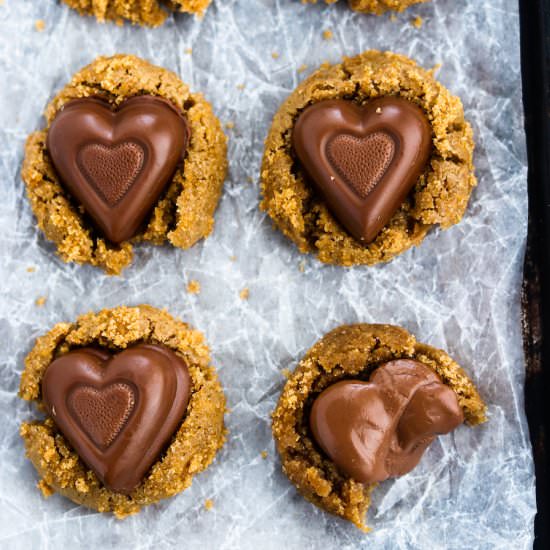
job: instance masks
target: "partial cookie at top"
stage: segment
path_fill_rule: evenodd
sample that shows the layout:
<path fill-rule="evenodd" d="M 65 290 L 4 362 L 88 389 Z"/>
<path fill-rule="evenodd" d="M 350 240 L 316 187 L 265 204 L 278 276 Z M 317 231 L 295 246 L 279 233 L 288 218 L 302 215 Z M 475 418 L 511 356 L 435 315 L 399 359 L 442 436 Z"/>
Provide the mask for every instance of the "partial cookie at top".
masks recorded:
<path fill-rule="evenodd" d="M 430 0 L 348 0 L 350 8 L 356 11 L 364 13 L 380 15 L 389 11 L 393 11 L 400 12 L 412 5 L 426 2 Z M 337 2 L 337 0 L 324 0 L 328 4 L 332 4 Z M 313 3 L 317 3 L 319 0 L 305 0 L 306 2 Z"/>
<path fill-rule="evenodd" d="M 285 385 L 273 415 L 272 429 L 284 472 L 305 498 L 322 509 L 350 521 L 362 530 L 369 531 L 364 518 L 370 505 L 370 495 L 377 483 L 359 482 L 339 466 L 321 448 L 320 442 L 315 440 L 315 426 L 310 424 L 312 409 L 320 395 L 330 388 L 336 388 L 347 381 L 372 382 L 376 373 L 391 364 L 400 369 L 410 363 L 418 363 L 445 387 L 445 391 L 454 393 L 461 418 L 472 427 L 486 421 L 486 407 L 473 382 L 459 365 L 444 351 L 416 341 L 415 337 L 404 329 L 396 326 L 372 324 L 356 324 L 336 328 L 319 340 L 303 357 Z M 375 430 L 379 430 L 383 419 L 383 408 L 376 405 L 370 417 L 362 416 L 373 421 Z M 405 387 L 414 378 L 404 371 Z M 343 450 L 342 441 L 338 439 L 336 448 L 339 453 Z M 339 406 L 336 410 L 337 416 L 344 415 L 345 409 Z M 397 405 L 407 396 L 404 394 L 392 402 Z M 345 434 L 337 432 L 339 439 Z M 350 402 L 357 404 L 357 397 Z"/>
<path fill-rule="evenodd" d="M 46 128 L 30 135 L 26 144 L 22 175 L 30 202 L 40 228 L 56 246 L 58 255 L 66 262 L 88 263 L 100 267 L 110 274 L 118 274 L 131 262 L 133 243 L 145 241 L 160 245 L 167 241 L 177 248 L 188 248 L 211 233 L 214 223 L 214 213 L 220 197 L 227 169 L 226 142 L 221 126 L 210 105 L 201 94 L 190 92 L 188 88 L 174 73 L 136 57 L 127 55 L 118 55 L 111 57 L 101 57 L 74 75 L 70 83 L 51 101 L 46 110 Z M 87 98 L 101 101 L 115 109 L 137 96 L 150 96 L 170 104 L 185 118 L 189 133 L 185 156 L 165 186 L 137 235 L 117 245 L 110 243 L 83 212 L 82 205 L 71 196 L 55 168 L 47 148 L 48 131 L 56 116 L 72 101 Z"/>
<path fill-rule="evenodd" d="M 170 11 L 202 15 L 212 0 L 172 0 L 168 1 L 160 0 L 103 0 L 99 2 L 95 0 L 62 0 L 68 5 L 82 14 L 95 16 L 101 22 L 108 20 L 120 21 L 126 20 L 136 24 L 150 26 L 158 26 L 164 22 Z"/>
<path fill-rule="evenodd" d="M 298 86 L 276 113 L 266 141 L 261 172 L 262 199 L 261 208 L 267 212 L 277 227 L 298 246 L 300 251 L 314 253 L 323 262 L 348 266 L 362 264 L 371 265 L 387 261 L 411 247 L 420 244 L 430 229 L 436 225 L 447 228 L 460 221 L 466 209 L 470 195 L 476 184 L 473 162 L 474 141 L 471 127 L 465 120 L 461 101 L 436 80 L 432 71 L 425 70 L 407 57 L 389 52 L 371 50 L 332 66 L 323 66 Z M 324 101 L 343 100 L 362 108 L 377 100 L 394 97 L 407 100 L 423 112 L 432 129 L 432 150 L 427 164 L 403 202 L 371 243 L 363 243 L 353 237 L 337 219 L 311 183 L 296 155 L 293 145 L 293 131 L 298 118 L 308 107 Z"/>

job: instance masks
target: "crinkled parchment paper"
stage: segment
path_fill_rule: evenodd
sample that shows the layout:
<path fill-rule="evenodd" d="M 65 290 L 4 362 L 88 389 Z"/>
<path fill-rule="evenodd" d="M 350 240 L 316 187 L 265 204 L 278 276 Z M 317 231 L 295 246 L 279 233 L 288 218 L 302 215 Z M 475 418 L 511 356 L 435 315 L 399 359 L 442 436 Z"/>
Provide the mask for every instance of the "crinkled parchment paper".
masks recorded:
<path fill-rule="evenodd" d="M 0 548 L 261 548 L 514 549 L 531 547 L 535 508 L 533 467 L 523 406 L 524 367 L 521 342 L 519 293 L 526 229 L 526 161 L 521 100 L 517 2 L 513 0 L 439 0 L 410 9 L 394 19 L 353 14 L 344 4 L 305 6 L 298 0 L 215 0 L 202 21 L 178 14 L 157 30 L 97 24 L 53 0 L 5 0 L 0 7 L 0 249 L 1 253 L 0 362 Z M 409 55 L 428 68 L 441 63 L 440 80 L 462 98 L 477 139 L 476 164 L 479 181 L 464 220 L 450 231 L 433 231 L 420 247 L 381 267 L 345 269 L 326 266 L 298 253 L 259 210 L 258 174 L 263 144 L 273 113 L 298 82 L 325 60 L 332 62 L 370 48 L 390 49 Z M 206 333 L 228 397 L 230 438 L 213 465 L 180 495 L 122 521 L 84 509 L 57 495 L 45 501 L 35 486 L 38 477 L 25 457 L 17 426 L 35 411 L 16 397 L 23 359 L 37 337 L 57 322 L 71 320 L 88 310 L 146 302 L 166 308 Z M 120 279 L 105 276 L 100 270 L 61 263 L 36 227 L 20 178 L 24 139 L 41 124 L 44 106 L 74 72 L 100 54 L 133 53 L 176 71 L 194 90 L 203 91 L 228 129 L 230 168 L 213 235 L 189 251 L 145 245 L 137 248 L 135 262 Z M 415 472 L 375 490 L 369 520 L 374 531 L 367 535 L 304 502 L 282 473 L 270 433 L 270 416 L 284 382 L 283 369 L 290 368 L 321 335 L 340 324 L 362 321 L 396 323 L 415 333 L 419 340 L 445 349 L 471 374 L 489 405 L 490 422 L 476 430 L 463 427 L 433 444 Z M 197 296 L 185 292 L 190 280 L 199 280 L 202 290 Z M 418 15 L 424 20 L 420 30 L 410 23 Z M 37 19 L 46 23 L 42 33 L 35 28 Z M 323 39 L 323 30 L 332 30 L 332 40 Z M 212 499 L 214 509 L 206 510 L 205 500 Z M 248 287 L 249 299 L 239 296 Z"/>

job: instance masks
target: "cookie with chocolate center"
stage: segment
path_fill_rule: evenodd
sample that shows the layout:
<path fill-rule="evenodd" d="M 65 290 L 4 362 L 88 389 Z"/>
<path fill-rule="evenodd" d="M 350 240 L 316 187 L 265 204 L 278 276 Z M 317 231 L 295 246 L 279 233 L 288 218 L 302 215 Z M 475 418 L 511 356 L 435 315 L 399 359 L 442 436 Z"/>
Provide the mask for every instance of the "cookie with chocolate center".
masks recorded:
<path fill-rule="evenodd" d="M 461 221 L 476 181 L 473 163 L 474 141 L 471 127 L 465 120 L 461 101 L 435 80 L 433 72 L 424 70 L 406 57 L 388 52 L 369 51 L 336 65 L 321 68 L 299 85 L 283 104 L 275 116 L 266 142 L 261 170 L 262 206 L 279 229 L 297 245 L 300 251 L 314 253 L 322 262 L 347 266 L 385 262 L 422 241 L 433 226 L 447 228 Z"/>
<path fill-rule="evenodd" d="M 164 312 L 148 306 L 117 308 L 81 316 L 75 323 L 60 323 L 39 339 L 26 359 L 20 385 L 20 397 L 35 403 L 46 415 L 46 419 L 22 423 L 20 432 L 29 458 L 42 478 L 38 484 L 45 496 L 57 492 L 82 505 L 121 517 L 138 512 L 144 506 L 174 495 L 188 487 L 196 474 L 208 467 L 224 443 L 226 432 L 224 425 L 225 398 L 201 334 Z"/>
<path fill-rule="evenodd" d="M 470 427 L 486 421 L 486 407 L 474 384 L 463 370 L 444 352 L 419 342 L 404 329 L 389 325 L 358 324 L 339 327 L 326 335 L 311 348 L 288 379 L 273 415 L 272 429 L 284 472 L 305 498 L 324 510 L 350 521 L 363 530 L 368 531 L 365 521 L 372 490 L 379 482 L 406 474 L 416 467 L 428 447 L 438 436 L 452 432 L 465 422 Z"/>
<path fill-rule="evenodd" d="M 108 58 L 99 58 L 76 74 L 68 85 L 52 100 L 46 111 L 47 128 L 32 134 L 27 140 L 22 175 L 38 226 L 56 246 L 59 256 L 66 262 L 88 263 L 103 268 L 108 274 L 119 274 L 132 260 L 133 243 L 146 241 L 155 244 L 167 243 L 185 250 L 212 232 L 214 221 L 213 216 L 220 197 L 227 168 L 225 135 L 210 106 L 201 95 L 191 93 L 175 74 L 136 57 L 120 55 Z"/>

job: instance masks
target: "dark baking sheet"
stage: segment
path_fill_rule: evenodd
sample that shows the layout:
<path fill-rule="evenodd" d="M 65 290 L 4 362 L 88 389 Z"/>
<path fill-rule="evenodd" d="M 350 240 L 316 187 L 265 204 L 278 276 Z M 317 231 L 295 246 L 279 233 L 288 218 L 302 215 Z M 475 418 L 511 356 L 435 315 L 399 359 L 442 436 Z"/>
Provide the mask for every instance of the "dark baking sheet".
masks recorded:
<path fill-rule="evenodd" d="M 535 522 L 535 549 L 550 549 L 549 526 L 549 501 L 548 458 L 545 443 L 549 427 L 548 403 L 549 387 L 550 338 L 546 334 L 550 326 L 550 285 L 546 284 L 550 273 L 550 258 L 547 250 L 550 239 L 550 14 L 550 0 L 520 0 L 523 87 L 529 168 L 528 177 L 529 207 L 529 229 L 524 271 L 523 306 L 526 367 L 525 403 L 534 455 L 537 484 L 537 505 L 538 511 Z"/>

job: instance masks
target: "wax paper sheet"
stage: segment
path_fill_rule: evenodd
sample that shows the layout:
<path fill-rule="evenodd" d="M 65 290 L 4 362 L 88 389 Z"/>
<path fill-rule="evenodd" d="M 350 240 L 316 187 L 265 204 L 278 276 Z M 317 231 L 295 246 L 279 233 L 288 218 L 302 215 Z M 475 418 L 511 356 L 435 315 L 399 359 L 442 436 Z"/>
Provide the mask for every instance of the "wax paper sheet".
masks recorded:
<path fill-rule="evenodd" d="M 178 14 L 157 30 L 97 23 L 53 0 L 4 0 L 0 6 L 0 240 L 1 260 L 0 355 L 0 548 L 150 548 L 252 549 L 261 548 L 514 549 L 531 547 L 535 508 L 533 467 L 523 406 L 524 367 L 521 341 L 519 292 L 526 231 L 526 157 L 521 97 L 517 1 L 513 0 L 439 0 L 412 8 L 395 18 L 353 14 L 343 1 L 334 6 L 304 5 L 298 0 L 215 0 L 203 20 Z M 389 49 L 409 55 L 428 68 L 442 63 L 439 79 L 462 98 L 476 137 L 476 165 L 479 182 L 462 223 L 447 231 L 434 230 L 420 247 L 381 267 L 345 269 L 323 265 L 302 254 L 273 228 L 259 208 L 258 175 L 264 140 L 274 112 L 294 87 L 323 61 L 335 62 L 370 48 Z M 34 409 L 16 396 L 23 360 L 37 337 L 58 322 L 72 320 L 79 314 L 105 307 L 146 302 L 167 309 L 205 332 L 228 397 L 230 439 L 213 464 L 183 493 L 123 521 L 82 508 L 57 495 L 45 500 L 36 488 L 37 475 L 27 459 L 17 430 L 21 421 L 33 417 Z M 134 264 L 120 277 L 108 277 L 95 268 L 63 264 L 37 228 L 19 176 L 26 135 L 41 126 L 44 106 L 77 70 L 99 54 L 134 53 L 175 71 L 195 90 L 204 92 L 228 130 L 230 170 L 212 236 L 188 251 L 147 245 L 137 247 Z M 306 350 L 326 332 L 342 323 L 381 322 L 405 326 L 422 341 L 445 349 L 471 374 L 489 405 L 489 423 L 476 429 L 464 427 L 434 443 L 413 473 L 375 489 L 368 521 L 375 531 L 366 535 L 344 521 L 324 513 L 302 499 L 282 473 L 270 432 L 270 416 L 284 383 L 283 369 L 292 369 Z M 201 282 L 199 295 L 185 292 L 191 279 Z M 420 29 L 411 23 L 416 16 L 422 18 Z"/>

